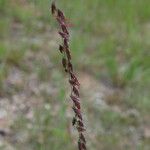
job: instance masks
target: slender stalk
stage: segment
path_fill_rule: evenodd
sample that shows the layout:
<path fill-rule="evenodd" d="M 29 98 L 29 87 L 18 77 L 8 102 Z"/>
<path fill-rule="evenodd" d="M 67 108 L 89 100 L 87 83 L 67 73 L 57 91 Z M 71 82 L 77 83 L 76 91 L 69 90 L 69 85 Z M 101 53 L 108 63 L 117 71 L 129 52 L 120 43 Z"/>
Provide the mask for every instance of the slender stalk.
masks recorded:
<path fill-rule="evenodd" d="M 85 131 L 82 114 L 81 111 L 80 99 L 80 95 L 79 88 L 80 84 L 74 72 L 73 66 L 71 60 L 71 56 L 69 42 L 69 33 L 68 28 L 69 26 L 67 22 L 63 12 L 60 9 L 56 8 L 56 6 L 54 2 L 52 2 L 51 7 L 51 12 L 52 14 L 56 19 L 60 27 L 60 31 L 58 32 L 61 37 L 63 41 L 64 42 L 60 45 L 59 46 L 59 50 L 62 55 L 62 65 L 66 73 L 68 73 L 69 77 L 69 83 L 71 88 L 71 92 L 70 97 L 73 103 L 73 104 L 72 108 L 74 112 L 74 116 L 72 122 L 72 126 L 76 127 L 77 130 L 79 135 L 78 144 L 78 149 L 81 150 L 87 150 L 86 145 L 86 141 L 83 132 Z"/>

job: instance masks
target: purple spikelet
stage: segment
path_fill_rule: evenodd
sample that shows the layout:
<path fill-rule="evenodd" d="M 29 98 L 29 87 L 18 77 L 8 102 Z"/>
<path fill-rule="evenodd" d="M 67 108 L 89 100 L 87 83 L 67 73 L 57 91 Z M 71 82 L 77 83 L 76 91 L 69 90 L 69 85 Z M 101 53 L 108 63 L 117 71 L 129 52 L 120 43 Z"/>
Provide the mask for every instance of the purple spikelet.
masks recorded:
<path fill-rule="evenodd" d="M 56 8 L 56 6 L 54 2 L 52 2 L 51 8 L 51 12 L 52 14 L 56 19 L 60 27 L 60 31 L 58 32 L 62 39 L 63 39 L 63 43 L 59 46 L 59 51 L 63 54 L 62 61 L 62 65 L 66 73 L 67 72 L 69 76 L 69 83 L 71 87 L 71 92 L 70 97 L 73 103 L 72 109 L 73 109 L 75 115 L 74 116 L 72 121 L 72 125 L 75 126 L 79 134 L 78 145 L 78 149 L 81 150 L 87 150 L 86 145 L 86 141 L 83 132 L 85 131 L 82 114 L 81 112 L 80 99 L 80 95 L 79 88 L 80 84 L 73 70 L 73 66 L 71 60 L 71 55 L 69 45 L 69 36 L 68 25 L 64 14 L 61 10 Z"/>

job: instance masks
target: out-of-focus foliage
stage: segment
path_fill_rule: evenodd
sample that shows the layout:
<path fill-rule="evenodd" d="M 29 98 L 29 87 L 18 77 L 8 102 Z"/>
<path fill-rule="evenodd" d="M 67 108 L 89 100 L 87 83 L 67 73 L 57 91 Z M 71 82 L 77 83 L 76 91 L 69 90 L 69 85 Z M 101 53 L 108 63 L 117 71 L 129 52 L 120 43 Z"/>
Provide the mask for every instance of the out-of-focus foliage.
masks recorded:
<path fill-rule="evenodd" d="M 149 90 L 150 76 L 150 10 L 150 0 L 98 0 L 61 0 L 56 3 L 65 13 L 67 18 L 72 25 L 71 30 L 71 46 L 73 59 L 73 63 L 81 81 L 82 99 L 83 110 L 85 117 L 85 124 L 87 124 L 87 138 L 89 150 L 112 150 L 117 149 L 122 150 L 126 149 L 133 150 L 149 150 L 150 128 L 149 116 L 150 104 L 150 94 Z M 0 130 L 5 128 L 10 132 L 7 137 L 0 139 L 0 149 L 5 150 L 9 149 L 16 150 L 22 149 L 39 150 L 56 150 L 60 149 L 65 150 L 75 150 L 74 141 L 76 136 L 68 126 L 71 120 L 70 115 L 71 109 L 68 100 L 68 88 L 65 74 L 61 68 L 61 60 L 57 50 L 58 48 L 59 39 L 56 30 L 57 26 L 50 13 L 50 5 L 51 1 L 47 0 L 0 0 L 0 115 Z"/>

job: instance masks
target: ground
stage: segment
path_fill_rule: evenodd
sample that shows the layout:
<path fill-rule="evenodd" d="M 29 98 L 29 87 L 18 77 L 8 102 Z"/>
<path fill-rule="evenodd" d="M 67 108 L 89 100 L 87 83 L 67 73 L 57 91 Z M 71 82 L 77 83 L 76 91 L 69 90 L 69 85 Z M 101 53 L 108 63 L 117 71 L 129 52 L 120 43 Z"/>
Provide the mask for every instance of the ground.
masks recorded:
<path fill-rule="evenodd" d="M 98 0 L 75 1 L 65 0 L 56 3 L 65 13 L 72 26 L 70 30 L 71 34 L 71 51 L 75 70 L 81 84 L 80 88 L 83 114 L 86 126 L 87 147 L 91 150 L 149 150 L 150 146 L 150 118 L 149 114 L 150 106 L 149 95 L 150 69 L 150 51 L 149 53 L 150 44 L 149 40 L 150 34 L 150 4 L 149 0 L 132 0 L 128 1 L 120 0 L 110 0 L 106 1 Z M 70 90 L 66 75 L 61 66 L 61 56 L 58 50 L 58 46 L 61 41 L 57 33 L 58 27 L 50 13 L 50 1 L 30 0 L 32 1 L 22 0 L 0 0 L 0 85 L 0 149 L 5 150 L 34 150 L 56 150 L 60 149 L 69 150 L 76 150 L 76 132 L 71 125 L 72 112 L 69 97 Z"/>

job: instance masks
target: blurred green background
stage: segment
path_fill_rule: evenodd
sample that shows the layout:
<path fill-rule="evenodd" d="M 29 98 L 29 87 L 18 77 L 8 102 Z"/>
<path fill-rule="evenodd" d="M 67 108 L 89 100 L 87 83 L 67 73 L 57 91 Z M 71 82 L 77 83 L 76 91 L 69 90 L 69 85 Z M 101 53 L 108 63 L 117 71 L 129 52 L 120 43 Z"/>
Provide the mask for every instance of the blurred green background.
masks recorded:
<path fill-rule="evenodd" d="M 58 0 L 56 5 L 64 11 L 67 17 L 72 24 L 70 31 L 71 35 L 71 39 L 70 43 L 74 66 L 81 83 L 81 95 L 84 119 L 87 129 L 87 145 L 89 150 L 150 150 L 150 93 L 148 89 L 150 89 L 150 0 L 144 0 Z M 69 99 L 69 84 L 67 84 L 67 77 L 61 66 L 61 56 L 58 50 L 58 46 L 61 41 L 57 33 L 58 26 L 50 13 L 50 8 L 51 0 L 0 0 L 0 150 L 67 150 L 73 150 L 77 149 L 76 143 L 77 139 L 77 135 L 75 131 L 71 126 L 72 111 Z"/>

